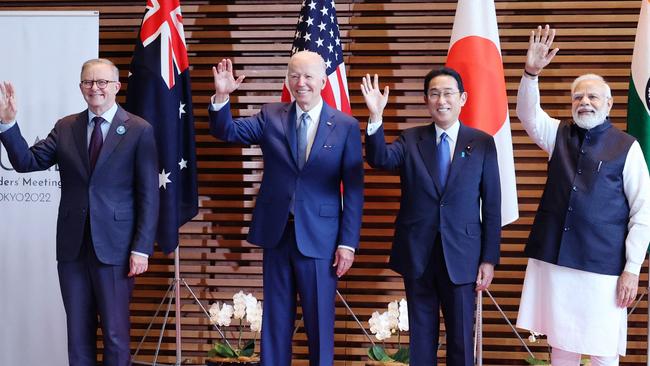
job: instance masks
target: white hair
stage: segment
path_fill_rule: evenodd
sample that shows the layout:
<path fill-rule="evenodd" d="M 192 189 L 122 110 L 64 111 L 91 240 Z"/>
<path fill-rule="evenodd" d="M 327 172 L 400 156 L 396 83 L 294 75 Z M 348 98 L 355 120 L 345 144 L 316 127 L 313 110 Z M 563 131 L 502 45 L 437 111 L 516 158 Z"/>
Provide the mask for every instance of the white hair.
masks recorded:
<path fill-rule="evenodd" d="M 325 61 L 321 55 L 315 52 L 308 50 L 304 50 L 296 52 L 292 55 L 290 59 L 289 64 L 291 64 L 291 62 L 294 58 L 307 57 L 314 59 L 314 61 L 319 63 L 319 70 L 322 71 L 322 76 L 327 76 L 327 65 Z"/>
<path fill-rule="evenodd" d="M 607 98 L 611 98 L 612 96 L 611 89 L 607 83 L 602 76 L 596 74 L 590 73 L 586 74 L 584 74 L 576 78 L 573 82 L 571 86 L 571 93 L 573 94 L 574 91 L 578 84 L 583 81 L 591 80 L 601 82 L 605 87 L 606 92 L 606 96 Z"/>

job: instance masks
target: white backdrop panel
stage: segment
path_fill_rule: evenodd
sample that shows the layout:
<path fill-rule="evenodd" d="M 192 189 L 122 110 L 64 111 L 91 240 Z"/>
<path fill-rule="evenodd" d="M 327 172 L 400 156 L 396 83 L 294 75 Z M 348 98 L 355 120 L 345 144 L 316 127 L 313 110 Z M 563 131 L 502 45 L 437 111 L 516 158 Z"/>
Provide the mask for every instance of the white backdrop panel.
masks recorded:
<path fill-rule="evenodd" d="M 60 178 L 56 167 L 42 172 L 19 174 L 13 171 L 3 147 L 0 152 L 0 325 L 0 365 L 67 365 L 67 349 L 65 315 L 58 283 L 55 254 L 55 237 L 57 212 L 60 195 Z M 15 85 L 18 104 L 17 119 L 24 136 L 30 145 L 47 135 L 59 118 L 86 109 L 78 85 L 82 62 L 98 56 L 99 18 L 98 12 L 0 12 L 0 35 L 3 51 L 0 57 L 0 80 L 10 81 Z"/>

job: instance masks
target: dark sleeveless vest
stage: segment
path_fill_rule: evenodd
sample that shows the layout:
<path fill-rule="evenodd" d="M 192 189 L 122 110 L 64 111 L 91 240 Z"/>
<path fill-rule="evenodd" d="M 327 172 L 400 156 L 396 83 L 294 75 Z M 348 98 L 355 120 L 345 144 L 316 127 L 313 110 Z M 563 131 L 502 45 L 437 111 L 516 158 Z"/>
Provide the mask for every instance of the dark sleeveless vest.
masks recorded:
<path fill-rule="evenodd" d="M 629 213 L 629 206 L 623 190 L 623 170 L 629 149 L 634 141 L 633 137 L 613 127 L 608 118 L 604 123 L 589 130 L 582 129 L 573 123 L 560 122 L 552 155 L 548 165 L 548 176 L 545 188 L 525 250 L 526 256 L 550 263 L 590 272 L 617 276 L 622 273 L 625 263 L 625 243 Z"/>

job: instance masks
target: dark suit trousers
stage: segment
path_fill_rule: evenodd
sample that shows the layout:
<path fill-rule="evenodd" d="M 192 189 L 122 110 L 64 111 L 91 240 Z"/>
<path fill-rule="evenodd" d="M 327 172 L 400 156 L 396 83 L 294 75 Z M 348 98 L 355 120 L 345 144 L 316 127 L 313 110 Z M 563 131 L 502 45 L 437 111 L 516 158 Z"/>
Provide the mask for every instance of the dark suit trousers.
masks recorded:
<path fill-rule="evenodd" d="M 292 341 L 296 315 L 296 299 L 299 294 L 303 312 L 305 329 L 307 334 L 310 366 L 331 366 L 333 362 L 335 306 L 335 295 L 337 280 L 331 259 L 319 259 L 307 257 L 301 254 L 297 246 L 293 222 L 288 222 L 279 245 L 274 248 L 265 248 L 263 259 L 263 280 L 264 284 L 263 323 L 261 341 L 261 362 L 263 366 L 287 366 L 291 365 Z"/>
<path fill-rule="evenodd" d="M 450 280 L 444 258 L 440 236 L 438 235 L 429 263 L 422 277 L 415 279 L 404 278 L 409 314 L 410 340 L 410 366 L 426 366 L 437 365 L 437 355 L 439 332 L 439 309 L 442 308 L 445 323 L 447 355 L 446 364 L 450 366 L 473 366 L 473 329 L 475 298 L 475 283 L 456 285 Z"/>
<path fill-rule="evenodd" d="M 129 304 L 133 286 L 133 279 L 127 276 L 129 269 L 128 264 L 117 266 L 103 264 L 98 260 L 88 235 L 86 235 L 86 240 L 76 261 L 59 261 L 58 266 L 58 274 L 67 320 L 69 364 L 73 366 L 97 366 L 96 343 L 96 336 L 99 314 L 99 321 L 102 327 L 104 349 L 103 366 L 130 366 L 130 334 Z"/>

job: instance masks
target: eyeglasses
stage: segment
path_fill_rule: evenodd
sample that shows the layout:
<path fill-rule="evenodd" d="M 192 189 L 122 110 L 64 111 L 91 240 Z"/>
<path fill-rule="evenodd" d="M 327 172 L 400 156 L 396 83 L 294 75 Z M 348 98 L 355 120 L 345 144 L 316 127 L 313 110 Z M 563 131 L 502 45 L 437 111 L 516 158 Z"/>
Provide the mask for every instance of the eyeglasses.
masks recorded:
<path fill-rule="evenodd" d="M 118 81 L 113 81 L 101 79 L 97 80 L 82 80 L 80 83 L 81 86 L 86 89 L 91 89 L 93 86 L 93 84 L 96 84 L 99 89 L 103 89 L 107 87 L 109 83 L 115 83 Z"/>
<path fill-rule="evenodd" d="M 460 91 L 446 90 L 441 90 L 443 91 L 433 89 L 433 90 L 428 91 L 427 95 L 430 100 L 436 100 L 440 99 L 441 96 L 447 99 L 456 94 L 460 94 Z"/>

